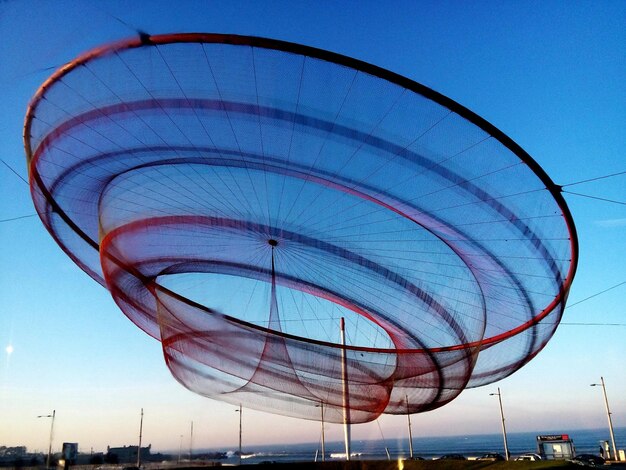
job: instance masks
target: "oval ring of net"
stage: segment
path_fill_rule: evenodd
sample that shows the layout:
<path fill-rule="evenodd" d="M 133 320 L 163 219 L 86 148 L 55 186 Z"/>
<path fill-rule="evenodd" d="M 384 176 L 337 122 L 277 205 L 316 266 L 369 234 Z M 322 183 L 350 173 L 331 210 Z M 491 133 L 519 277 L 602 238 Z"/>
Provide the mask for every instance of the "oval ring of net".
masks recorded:
<path fill-rule="evenodd" d="M 162 344 L 166 364 L 177 380 L 194 392 L 228 402 L 297 417 L 318 419 L 322 405 L 326 421 L 342 422 L 346 407 L 349 422 L 367 422 L 381 415 L 432 410 L 454 399 L 463 389 L 497 381 L 523 366 L 545 346 L 558 325 L 577 264 L 577 240 L 571 216 L 559 191 L 536 162 L 503 133 L 461 105 L 417 83 L 364 62 L 309 47 L 261 38 L 211 34 L 173 34 L 126 40 L 90 51 L 57 71 L 36 93 L 26 115 L 25 142 L 33 200 L 44 225 L 72 260 L 108 290 L 127 317 Z M 346 346 L 340 342 L 339 319 L 345 319 Z"/>

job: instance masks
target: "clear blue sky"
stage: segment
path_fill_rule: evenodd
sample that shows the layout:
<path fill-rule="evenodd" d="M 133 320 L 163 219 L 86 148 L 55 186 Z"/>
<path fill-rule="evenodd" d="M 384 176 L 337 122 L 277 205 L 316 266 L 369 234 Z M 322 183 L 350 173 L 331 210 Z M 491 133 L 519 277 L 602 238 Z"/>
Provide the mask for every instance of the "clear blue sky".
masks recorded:
<path fill-rule="evenodd" d="M 23 120 L 29 98 L 54 69 L 95 45 L 134 35 L 133 27 L 153 34 L 184 31 L 246 34 L 293 41 L 345 54 L 397 72 L 447 95 L 491 122 L 521 145 L 559 185 L 626 170 L 626 4 L 622 2 L 278 2 L 87 2 L 0 1 L 0 157 L 26 179 L 26 167 L 21 137 Z M 188 445 L 190 421 L 194 421 L 194 447 L 235 447 L 238 436 L 238 419 L 234 407 L 194 395 L 174 381 L 163 362 L 160 346 L 125 319 L 106 291 L 75 266 L 55 244 L 36 216 L 0 224 L 0 445 L 27 445 L 31 450 L 47 448 L 50 420 L 35 418 L 56 409 L 55 449 L 64 441 L 78 442 L 82 451 L 136 443 L 140 407 L 145 408 L 144 441 L 157 450 L 178 449 L 181 434 Z M 415 437 L 500 432 L 497 402 L 489 393 L 501 387 L 509 431 L 564 431 L 607 426 L 600 389 L 588 386 L 605 376 L 615 426 L 626 426 L 626 283 L 608 292 L 567 309 L 563 322 L 550 343 L 527 367 L 496 385 L 466 391 L 447 407 L 413 417 Z M 569 297 L 572 304 L 626 280 L 626 206 L 570 195 L 566 196 L 581 238 L 579 270 Z M 244 410 L 244 444 L 318 441 L 320 424 Z M 0 163 L 0 221 L 34 213 L 27 185 Z M 625 202 L 626 180 L 624 175 L 568 188 L 572 191 Z M 379 421 L 387 438 L 404 438 L 405 417 L 384 417 Z M 380 438 L 377 425 L 373 423 L 353 427 L 355 439 Z M 328 426 L 327 439 L 340 439 L 341 427 Z"/>

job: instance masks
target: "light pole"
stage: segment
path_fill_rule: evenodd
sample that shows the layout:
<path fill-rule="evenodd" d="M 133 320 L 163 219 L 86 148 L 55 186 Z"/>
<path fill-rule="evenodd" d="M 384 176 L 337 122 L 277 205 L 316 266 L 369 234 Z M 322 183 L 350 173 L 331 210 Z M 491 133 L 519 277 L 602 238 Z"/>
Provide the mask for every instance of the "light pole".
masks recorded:
<path fill-rule="evenodd" d="M 413 459 L 413 446 L 412 433 L 410 415 L 409 403 L 408 399 L 408 395 L 405 394 L 407 411 L 408 426 L 409 438 L 409 442 L 410 458 Z"/>
<path fill-rule="evenodd" d="M 143 421 L 143 417 L 144 413 L 143 412 L 143 408 L 141 408 L 140 426 L 139 429 L 139 441 L 138 445 L 137 462 L 137 467 L 140 468 L 141 466 L 141 455 L 142 437 Z"/>
<path fill-rule="evenodd" d="M 324 405 L 322 400 L 319 405 L 315 405 L 316 407 L 320 407 L 321 411 L 321 446 L 322 458 L 322 462 L 325 462 L 325 444 L 324 423 Z"/>
<path fill-rule="evenodd" d="M 351 444 L 350 408 L 348 378 L 348 372 L 346 348 L 345 333 L 345 322 L 344 317 L 341 317 L 340 324 L 340 335 L 342 348 L 341 351 L 341 362 L 342 382 L 343 412 L 344 434 L 346 457 L 347 461 L 351 460 L 351 452 L 350 448 Z"/>
<path fill-rule="evenodd" d="M 240 404 L 238 409 L 234 411 L 239 413 L 239 456 L 238 463 L 240 467 L 241 465 L 242 453 L 242 405 Z"/>
<path fill-rule="evenodd" d="M 192 459 L 192 451 L 193 433 L 193 421 L 191 421 L 190 437 L 189 460 L 191 463 Z"/>
<path fill-rule="evenodd" d="M 46 468 L 50 468 L 51 452 L 51 448 L 52 444 L 53 434 L 55 415 L 55 410 L 52 411 L 54 412 L 50 415 L 40 415 L 36 417 L 39 418 L 52 418 L 51 423 L 49 442 L 49 446 L 46 464 Z"/>
<path fill-rule="evenodd" d="M 490 393 L 490 396 L 498 396 L 501 416 L 504 446 L 505 454 L 505 458 L 508 462 L 509 458 L 509 455 L 507 437 L 506 433 L 505 420 L 503 410 L 500 388 L 498 386 L 497 393 Z"/>
<path fill-rule="evenodd" d="M 180 465 L 181 461 L 182 447 L 183 439 L 183 435 L 180 435 L 180 442 L 178 458 L 178 465 Z"/>
<path fill-rule="evenodd" d="M 611 460 L 617 460 L 618 458 L 616 448 L 611 415 L 611 414 L 607 397 L 605 385 L 603 377 L 601 377 L 601 384 L 590 384 L 590 386 L 602 386 L 603 393 L 604 397 L 610 434 L 612 447 L 613 451 L 613 455 Z"/>

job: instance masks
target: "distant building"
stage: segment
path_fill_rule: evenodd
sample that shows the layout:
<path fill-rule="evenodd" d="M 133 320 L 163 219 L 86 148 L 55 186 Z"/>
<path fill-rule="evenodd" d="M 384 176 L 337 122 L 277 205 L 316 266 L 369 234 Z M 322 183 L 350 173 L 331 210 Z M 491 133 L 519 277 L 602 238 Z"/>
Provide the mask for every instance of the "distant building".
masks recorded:
<path fill-rule="evenodd" d="M 76 465 L 100 465 L 104 463 L 104 452 L 91 452 L 89 453 L 78 453 L 76 461 Z"/>
<path fill-rule="evenodd" d="M 28 453 L 26 446 L 18 446 L 12 447 L 0 446 L 0 467 L 8 467 L 35 466 L 42 462 L 41 458 L 43 454 L 36 454 Z"/>
<path fill-rule="evenodd" d="M 137 462 L 138 455 L 138 451 L 139 447 L 131 445 L 132 446 L 114 447 L 107 446 L 107 457 L 115 456 L 118 463 L 133 463 Z M 150 461 L 151 457 L 151 444 L 146 447 L 141 447 L 141 461 Z"/>
<path fill-rule="evenodd" d="M 26 446 L 18 446 L 12 447 L 0 446 L 0 457 L 17 458 L 22 458 L 26 456 L 27 450 Z"/>

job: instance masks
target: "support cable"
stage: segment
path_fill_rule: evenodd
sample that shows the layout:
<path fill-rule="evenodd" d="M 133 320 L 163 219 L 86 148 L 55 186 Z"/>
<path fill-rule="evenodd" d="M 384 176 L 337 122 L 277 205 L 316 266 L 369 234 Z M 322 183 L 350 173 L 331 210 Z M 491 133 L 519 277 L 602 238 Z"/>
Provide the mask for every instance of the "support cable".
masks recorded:
<path fill-rule="evenodd" d="M 34 217 L 38 214 L 29 214 L 27 215 L 19 216 L 6 219 L 0 219 L 0 223 L 9 222 L 23 219 L 28 218 Z"/>
<path fill-rule="evenodd" d="M 583 180 L 576 182 L 561 185 L 561 188 L 569 186 L 572 186 L 585 183 L 599 180 L 622 175 L 626 174 L 626 171 L 623 171 L 611 174 L 592 178 Z"/>
<path fill-rule="evenodd" d="M 29 185 L 28 181 L 24 178 L 15 170 L 7 163 L 4 159 L 0 158 L 0 161 L 13 173 L 21 180 L 26 184 Z"/>
<path fill-rule="evenodd" d="M 606 289 L 594 294 L 574 303 L 566 306 L 566 309 L 572 308 L 572 307 L 584 302 L 590 299 L 605 293 L 611 290 L 626 284 L 626 281 L 621 281 L 621 282 Z"/>
<path fill-rule="evenodd" d="M 101 5 L 98 1 L 95 4 L 90 2 L 89 5 L 93 8 L 108 16 L 112 19 L 116 21 L 130 30 L 136 33 L 140 34 L 144 34 L 142 30 L 136 26 L 129 23 L 114 15 L 100 6 Z"/>
<path fill-rule="evenodd" d="M 562 192 L 566 194 L 569 194 L 583 197 L 596 200 L 618 204 L 622 205 L 626 205 L 626 201 L 620 201 L 588 195 L 574 192 L 568 191 L 563 190 Z"/>
<path fill-rule="evenodd" d="M 375 420 L 378 426 L 381 436 L 387 457 L 387 460 L 391 460 L 390 455 L 386 441 L 381 427 L 378 419 Z"/>

